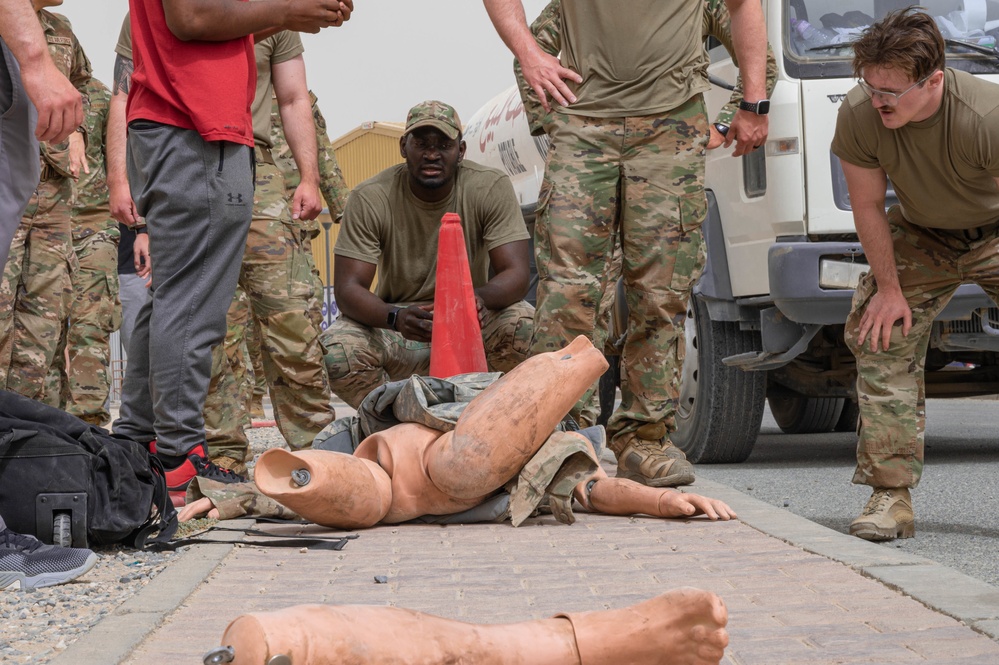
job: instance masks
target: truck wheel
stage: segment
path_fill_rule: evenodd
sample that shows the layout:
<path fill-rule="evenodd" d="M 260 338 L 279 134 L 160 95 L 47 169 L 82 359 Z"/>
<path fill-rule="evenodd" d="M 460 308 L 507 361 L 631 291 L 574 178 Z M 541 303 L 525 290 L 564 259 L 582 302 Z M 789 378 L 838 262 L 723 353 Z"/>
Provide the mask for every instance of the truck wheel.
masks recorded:
<path fill-rule="evenodd" d="M 68 512 L 55 512 L 53 516 L 52 544 L 61 547 L 70 547 L 72 544 L 72 527 L 71 514 Z"/>
<path fill-rule="evenodd" d="M 606 355 L 609 367 L 601 377 L 599 381 L 599 398 L 600 410 L 597 422 L 598 425 L 606 426 L 609 419 L 613 412 L 615 404 L 617 387 L 620 383 L 620 356 L 614 355 Z"/>
<path fill-rule="evenodd" d="M 695 463 L 738 463 L 746 460 L 751 453 L 760 429 L 766 398 L 766 373 L 761 371 L 747 371 L 723 365 L 723 357 L 760 350 L 760 342 L 754 333 L 740 330 L 738 322 L 712 322 L 706 305 L 701 297 L 693 294 L 687 310 L 685 358 L 681 374 L 680 396 L 676 416 L 677 431 L 671 437 L 672 441 L 685 452 L 689 460 Z"/>
<path fill-rule="evenodd" d="M 822 433 L 833 431 L 842 415 L 845 399 L 832 397 L 818 398 L 795 394 L 768 397 L 770 408 L 775 420 L 782 431 L 789 434 L 799 434 Z"/>
<path fill-rule="evenodd" d="M 851 400 L 845 400 L 841 415 L 834 427 L 834 431 L 839 432 L 852 432 L 856 433 L 857 429 L 860 412 L 858 403 Z"/>

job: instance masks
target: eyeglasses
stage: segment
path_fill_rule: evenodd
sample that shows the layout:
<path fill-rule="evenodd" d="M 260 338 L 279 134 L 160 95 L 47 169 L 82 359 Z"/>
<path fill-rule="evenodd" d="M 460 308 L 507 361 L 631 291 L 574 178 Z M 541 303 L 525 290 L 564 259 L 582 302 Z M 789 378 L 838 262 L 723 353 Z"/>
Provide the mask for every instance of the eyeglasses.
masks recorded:
<path fill-rule="evenodd" d="M 880 97 L 887 105 L 896 106 L 899 102 L 900 98 L 912 90 L 926 82 L 935 72 L 934 71 L 902 92 L 898 93 L 879 90 L 870 86 L 865 80 L 860 79 L 859 84 L 862 89 L 868 96 L 872 98 L 876 95 Z"/>

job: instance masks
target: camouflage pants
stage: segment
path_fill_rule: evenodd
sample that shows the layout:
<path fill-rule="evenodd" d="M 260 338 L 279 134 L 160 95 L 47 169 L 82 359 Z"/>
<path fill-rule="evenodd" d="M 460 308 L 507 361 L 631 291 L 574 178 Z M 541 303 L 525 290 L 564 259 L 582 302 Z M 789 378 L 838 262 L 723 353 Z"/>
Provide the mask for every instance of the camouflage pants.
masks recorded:
<path fill-rule="evenodd" d="M 430 343 L 406 340 L 401 334 L 392 330 L 371 328 L 342 315 L 320 335 L 326 351 L 325 361 L 332 391 L 337 397 L 354 408 L 358 407 L 368 393 L 387 382 L 404 379 L 412 375 L 427 375 L 430 367 Z M 534 311 L 529 303 L 522 301 L 498 311 L 488 311 L 482 327 L 482 337 L 490 372 L 508 372 L 527 357 L 532 332 Z"/>
<path fill-rule="evenodd" d="M 72 244 L 69 210 L 66 202 L 70 200 L 71 192 L 67 178 L 41 182 L 29 203 L 13 241 L 0 288 L 0 386 L 33 399 L 42 397 L 48 372 L 56 355 L 61 335 L 74 294 L 71 273 L 77 269 L 77 260 Z"/>
<path fill-rule="evenodd" d="M 251 317 L 248 297 L 242 287 L 237 288 L 226 317 L 227 332 L 223 342 L 212 349 L 212 375 L 204 411 L 207 449 L 211 458 L 226 456 L 244 462 L 249 443 L 243 429 L 250 424 L 248 405 L 252 389 L 246 345 L 247 324 Z"/>
<path fill-rule="evenodd" d="M 251 411 L 255 408 L 262 410 L 263 397 L 267 394 L 267 385 L 262 356 L 262 340 L 260 323 L 249 313 L 248 307 L 247 328 L 245 336 L 245 344 L 248 360 L 252 370 L 252 380 Z"/>
<path fill-rule="evenodd" d="M 289 446 L 294 450 L 308 447 L 317 433 L 333 420 L 329 386 L 323 364 L 323 353 L 319 340 L 319 306 L 313 302 L 316 293 L 311 256 L 304 247 L 309 241 L 297 221 L 293 221 L 286 198 L 283 177 L 274 165 L 258 161 L 254 197 L 254 215 L 250 228 L 238 283 L 248 296 L 252 312 L 261 327 L 263 366 L 278 427 Z M 209 412 L 223 404 L 234 404 L 239 413 L 225 419 L 220 428 L 229 447 L 246 450 L 240 424 L 246 421 L 246 402 L 240 399 L 238 389 L 234 392 L 210 394 L 205 410 L 208 417 L 217 418 Z M 213 356 L 213 368 L 225 369 L 229 363 L 217 362 Z M 238 381 L 219 384 L 238 386 Z"/>
<path fill-rule="evenodd" d="M 111 388 L 110 335 L 121 325 L 121 308 L 118 299 L 119 286 L 117 270 L 119 232 L 116 228 L 110 231 L 101 231 L 72 242 L 80 266 L 72 278 L 75 296 L 69 311 L 69 319 L 65 328 L 48 377 L 45 400 L 94 425 L 103 426 L 111 420 L 105 405 Z"/>
<path fill-rule="evenodd" d="M 552 140 L 540 197 L 535 232 L 536 261 L 539 275 L 538 298 L 532 354 L 558 350 L 578 335 L 588 336 L 597 348 L 605 348 L 614 281 L 621 273 L 630 314 L 621 359 L 622 403 L 607 425 L 612 449 L 623 437 L 648 424 L 671 432 L 678 392 L 678 380 L 684 347 L 685 310 L 692 286 L 703 269 L 706 254 L 700 227 L 707 213 L 703 186 L 705 149 L 708 136 L 703 98 L 699 95 L 664 115 L 612 119 L 553 114 L 546 127 Z M 571 412 L 583 426 L 592 424 L 594 385 Z M 615 243 L 621 256 L 615 260 Z"/>
<path fill-rule="evenodd" d="M 847 343 L 856 357 L 858 373 L 857 388 L 860 413 L 860 432 L 854 483 L 887 488 L 916 487 L 922 474 L 925 421 L 924 366 L 933 321 L 946 305 L 960 284 L 970 281 L 979 284 L 994 302 L 999 303 L 999 225 L 965 232 L 937 230 L 914 226 L 905 220 L 896 205 L 888 213 L 900 286 L 912 312 L 912 327 L 907 337 L 902 337 L 900 325 L 893 327 L 888 351 L 871 352 L 868 339 L 863 346 L 858 345 L 859 325 L 868 302 L 878 289 L 872 273 L 865 275 L 855 293 L 845 332 Z"/>

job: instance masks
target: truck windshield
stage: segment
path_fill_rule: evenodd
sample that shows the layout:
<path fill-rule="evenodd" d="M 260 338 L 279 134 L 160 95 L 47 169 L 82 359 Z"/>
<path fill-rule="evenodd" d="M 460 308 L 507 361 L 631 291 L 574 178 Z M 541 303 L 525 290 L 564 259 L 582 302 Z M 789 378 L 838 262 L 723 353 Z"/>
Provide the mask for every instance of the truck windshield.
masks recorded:
<path fill-rule="evenodd" d="M 838 63 L 847 66 L 852 56 L 851 43 L 856 40 L 864 29 L 890 12 L 916 4 L 911 0 L 787 0 L 785 6 L 784 39 L 786 59 L 805 74 L 815 65 L 824 67 L 827 76 L 831 65 L 835 70 Z M 999 52 L 996 48 L 999 37 L 999 0 L 923 0 L 919 3 L 935 20 L 947 42 L 948 62 L 950 66 L 978 73 L 999 71 Z"/>

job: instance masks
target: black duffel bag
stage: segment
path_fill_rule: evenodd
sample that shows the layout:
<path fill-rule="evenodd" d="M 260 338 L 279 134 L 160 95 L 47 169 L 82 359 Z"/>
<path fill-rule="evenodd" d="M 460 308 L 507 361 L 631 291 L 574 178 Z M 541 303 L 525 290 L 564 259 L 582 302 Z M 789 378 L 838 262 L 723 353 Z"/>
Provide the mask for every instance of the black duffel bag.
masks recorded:
<path fill-rule="evenodd" d="M 176 529 L 177 515 L 168 495 L 162 465 L 144 446 L 130 439 L 108 433 L 58 409 L 7 391 L 0 390 L 0 514 L 13 531 L 34 535 L 44 542 L 81 547 L 119 543 L 141 548 L 149 544 L 169 541 Z"/>

